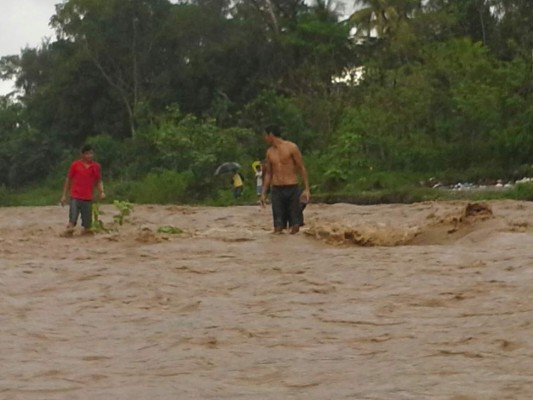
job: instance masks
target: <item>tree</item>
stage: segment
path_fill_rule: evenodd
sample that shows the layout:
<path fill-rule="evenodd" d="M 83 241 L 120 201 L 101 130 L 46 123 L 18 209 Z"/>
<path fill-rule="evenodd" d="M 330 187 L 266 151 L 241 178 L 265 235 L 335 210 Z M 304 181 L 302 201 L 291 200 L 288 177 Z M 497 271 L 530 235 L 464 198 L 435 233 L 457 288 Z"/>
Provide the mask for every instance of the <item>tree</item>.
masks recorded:
<path fill-rule="evenodd" d="M 406 20 L 414 17 L 415 13 L 421 10 L 423 3 L 419 0 L 355 0 L 356 11 L 349 17 L 348 21 L 357 29 L 356 36 L 361 37 L 369 37 L 374 36 L 382 38 L 393 35 Z"/>
<path fill-rule="evenodd" d="M 498 23 L 499 46 L 495 49 L 502 58 L 507 59 L 512 59 L 518 57 L 533 63 L 533 8 L 529 0 L 488 0 L 490 5 L 494 11 L 493 13 L 497 19 Z"/>
<path fill-rule="evenodd" d="M 135 135 L 139 110 L 142 104 L 150 101 L 154 90 L 152 81 L 158 74 L 157 61 L 162 27 L 166 26 L 166 19 L 169 15 L 172 7 L 168 0 L 70 0 L 56 6 L 56 14 L 52 19 L 52 24 L 61 38 L 75 42 L 81 45 L 86 53 L 107 83 L 116 93 L 127 113 L 131 136 Z"/>

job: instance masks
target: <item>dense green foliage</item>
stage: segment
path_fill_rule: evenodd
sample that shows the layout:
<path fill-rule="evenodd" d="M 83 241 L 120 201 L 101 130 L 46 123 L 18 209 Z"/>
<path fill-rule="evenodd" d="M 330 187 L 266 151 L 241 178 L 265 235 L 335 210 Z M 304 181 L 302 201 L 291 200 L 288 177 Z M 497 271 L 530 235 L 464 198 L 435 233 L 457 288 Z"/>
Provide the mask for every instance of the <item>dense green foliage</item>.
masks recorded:
<path fill-rule="evenodd" d="M 16 79 L 17 93 L 0 98 L 0 202 L 9 190 L 36 185 L 59 189 L 67 167 L 84 143 L 92 144 L 113 198 L 138 202 L 188 202 L 209 201 L 215 204 L 230 201 L 228 176 L 212 176 L 219 163 L 235 160 L 245 166 L 246 200 L 254 200 L 252 161 L 263 157 L 265 150 L 260 133 L 266 124 L 278 123 L 288 138 L 299 145 L 304 155 L 315 195 L 397 189 L 399 181 L 414 194 L 416 182 L 433 177 L 445 180 L 513 179 L 533 173 L 533 9 L 527 0 L 357 0 L 354 14 L 342 17 L 336 1 L 270 0 L 196 0 L 171 2 L 167 0 L 66 0 L 58 4 L 51 22 L 57 37 L 0 60 L 0 78 Z M 408 200 L 399 190 L 398 199 Z"/>

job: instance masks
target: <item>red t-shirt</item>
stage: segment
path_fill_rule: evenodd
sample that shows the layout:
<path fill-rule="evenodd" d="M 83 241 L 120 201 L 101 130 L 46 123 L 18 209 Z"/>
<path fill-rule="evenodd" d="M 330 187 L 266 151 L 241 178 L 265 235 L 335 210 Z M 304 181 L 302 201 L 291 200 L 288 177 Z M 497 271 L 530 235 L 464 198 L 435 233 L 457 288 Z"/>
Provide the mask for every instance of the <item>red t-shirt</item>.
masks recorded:
<path fill-rule="evenodd" d="M 71 198 L 82 200 L 92 200 L 93 196 L 94 188 L 97 182 L 101 180 L 101 169 L 99 164 L 93 161 L 92 161 L 87 164 L 83 163 L 80 159 L 72 163 L 67 176 L 72 181 L 70 194 Z"/>

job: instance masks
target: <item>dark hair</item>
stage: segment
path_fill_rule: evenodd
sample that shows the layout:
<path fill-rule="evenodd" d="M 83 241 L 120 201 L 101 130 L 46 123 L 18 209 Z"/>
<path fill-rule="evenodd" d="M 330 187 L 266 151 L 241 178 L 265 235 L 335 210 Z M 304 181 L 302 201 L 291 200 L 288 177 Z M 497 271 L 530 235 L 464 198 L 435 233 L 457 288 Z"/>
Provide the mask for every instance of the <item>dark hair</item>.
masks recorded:
<path fill-rule="evenodd" d="M 275 125 L 270 125 L 265 128 L 265 133 L 270 134 L 271 134 L 276 137 L 280 137 L 281 133 L 279 126 Z"/>
<path fill-rule="evenodd" d="M 91 145 L 84 145 L 81 149 L 81 153 L 85 153 L 89 151 L 92 151 L 93 149 Z"/>

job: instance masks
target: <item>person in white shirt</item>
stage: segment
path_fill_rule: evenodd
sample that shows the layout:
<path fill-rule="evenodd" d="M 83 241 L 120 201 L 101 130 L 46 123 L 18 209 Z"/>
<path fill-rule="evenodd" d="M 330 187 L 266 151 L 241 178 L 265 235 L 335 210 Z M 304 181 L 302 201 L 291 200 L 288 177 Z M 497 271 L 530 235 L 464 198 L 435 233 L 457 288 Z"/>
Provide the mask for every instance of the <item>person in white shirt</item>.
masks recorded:
<path fill-rule="evenodd" d="M 259 164 L 255 166 L 255 171 L 256 189 L 256 193 L 260 200 L 262 188 L 263 176 L 263 172 L 261 166 Z"/>

